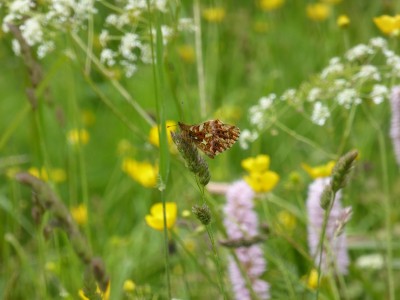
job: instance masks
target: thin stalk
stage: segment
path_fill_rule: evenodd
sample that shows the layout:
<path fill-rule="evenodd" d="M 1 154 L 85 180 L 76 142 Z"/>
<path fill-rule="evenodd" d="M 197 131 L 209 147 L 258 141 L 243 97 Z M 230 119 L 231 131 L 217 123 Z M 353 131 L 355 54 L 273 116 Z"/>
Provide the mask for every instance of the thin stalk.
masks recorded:
<path fill-rule="evenodd" d="M 199 263 L 197 258 L 186 248 L 183 242 L 177 234 L 173 231 L 171 231 L 173 237 L 184 251 L 190 258 L 194 263 L 196 266 L 197 270 L 199 270 L 205 277 L 208 281 L 208 282 L 214 286 L 218 289 L 219 289 L 219 284 L 215 282 L 211 276 L 209 271 L 205 269 L 203 265 Z"/>
<path fill-rule="evenodd" d="M 122 96 L 129 105 L 134 108 L 139 115 L 151 126 L 155 125 L 155 123 L 152 119 L 146 112 L 139 104 L 139 103 L 135 101 L 126 89 L 122 86 L 120 82 L 115 79 L 111 78 L 108 71 L 99 60 L 93 53 L 86 53 L 90 58 L 92 62 L 104 76 L 106 76 L 111 83 L 114 87 Z M 83 42 L 76 33 L 72 32 L 71 35 L 76 44 L 85 52 L 89 51 Z"/>
<path fill-rule="evenodd" d="M 287 269 L 288 268 L 283 267 L 281 262 L 280 261 L 276 263 L 280 266 L 279 267 L 283 274 L 283 279 L 286 285 L 286 291 L 287 289 L 289 296 L 290 294 L 290 299 L 296 299 L 296 293 L 295 288 L 292 281 L 290 279 L 289 273 Z M 271 213 L 266 201 L 261 201 L 263 210 L 266 217 L 265 219 L 268 220 L 272 220 L 272 213 Z M 276 249 L 272 243 L 271 243 L 270 247 L 272 248 L 274 252 L 278 253 L 277 249 Z"/>
<path fill-rule="evenodd" d="M 229 299 L 229 298 L 224 288 L 223 275 L 222 267 L 219 255 L 218 254 L 216 247 L 211 224 L 206 225 L 206 230 L 210 240 L 214 256 L 214 261 L 215 261 L 218 273 L 218 281 L 220 290 L 222 295 L 223 295 L 223 299 Z"/>
<path fill-rule="evenodd" d="M 207 112 L 206 102 L 205 81 L 204 67 L 203 56 L 202 46 L 201 33 L 201 29 L 200 6 L 200 0 L 195 0 L 193 7 L 193 11 L 195 28 L 195 44 L 197 65 L 198 87 L 199 91 L 200 113 L 202 119 L 206 118 Z"/>
<path fill-rule="evenodd" d="M 343 153 L 345 146 L 347 140 L 350 135 L 352 127 L 354 120 L 356 109 L 356 105 L 352 105 L 350 112 L 350 116 L 347 118 L 346 127 L 343 133 L 341 140 L 340 145 L 337 152 L 340 156 L 341 153 Z"/>
<path fill-rule="evenodd" d="M 317 144 L 311 140 L 303 136 L 292 130 L 277 120 L 275 122 L 276 126 L 294 138 L 308 145 L 325 154 L 328 158 L 333 159 L 337 159 L 337 156 L 334 154 L 328 152 L 322 148 Z"/>
<path fill-rule="evenodd" d="M 0 150 L 6 145 L 9 139 L 15 131 L 26 118 L 28 114 L 30 111 L 31 105 L 27 102 L 25 102 L 23 107 L 19 112 L 12 120 L 8 127 L 7 128 L 3 133 L 0 138 Z"/>
<path fill-rule="evenodd" d="M 168 179 L 170 163 L 169 148 L 167 137 L 166 122 L 165 114 L 166 90 L 164 76 L 163 55 L 164 57 L 163 38 L 160 22 L 158 20 L 158 12 L 150 12 L 150 4 L 148 1 L 148 9 L 152 17 L 150 25 L 150 33 L 152 57 L 153 80 L 155 87 L 154 91 L 155 95 L 155 102 L 159 125 L 158 129 L 159 133 L 160 157 L 160 167 L 159 176 L 160 180 L 159 187 L 161 199 L 163 206 L 163 224 L 165 256 L 166 280 L 168 300 L 172 298 L 171 290 L 170 267 L 170 263 L 168 241 L 167 218 L 166 213 L 166 205 L 165 190 Z M 156 30 L 156 40 L 154 41 L 152 32 L 153 25 Z"/>
<path fill-rule="evenodd" d="M 388 279 L 388 286 L 389 298 L 387 299 L 394 300 L 395 298 L 395 291 L 393 273 L 392 269 L 393 263 L 393 252 L 392 229 L 393 227 L 391 215 L 393 209 L 390 197 L 389 186 L 388 162 L 387 155 L 387 150 L 385 140 L 385 136 L 382 132 L 381 127 L 364 107 L 364 112 L 371 123 L 373 127 L 377 133 L 379 148 L 381 164 L 382 171 L 383 197 L 383 204 L 385 215 L 385 222 L 386 244 L 386 268 Z"/>

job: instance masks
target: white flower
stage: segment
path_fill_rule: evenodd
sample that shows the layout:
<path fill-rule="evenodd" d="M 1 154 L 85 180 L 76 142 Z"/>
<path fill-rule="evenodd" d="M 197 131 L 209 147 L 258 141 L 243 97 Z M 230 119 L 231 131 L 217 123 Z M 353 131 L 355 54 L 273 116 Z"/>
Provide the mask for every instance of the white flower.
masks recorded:
<path fill-rule="evenodd" d="M 359 98 L 357 91 L 349 88 L 350 89 L 345 89 L 338 94 L 336 99 L 339 105 L 343 106 L 347 109 L 348 109 L 353 105 L 357 105 L 361 103 L 362 102 L 361 98 Z"/>
<path fill-rule="evenodd" d="M 161 11 L 162 12 L 166 12 L 167 10 L 167 1 L 165 0 L 152 0 L 156 3 L 154 3 L 155 8 Z"/>
<path fill-rule="evenodd" d="M 394 55 L 388 57 L 386 63 L 388 66 L 392 68 L 392 72 L 394 76 L 400 77 L 400 57 L 396 55 L 392 54 Z"/>
<path fill-rule="evenodd" d="M 339 90 L 340 89 L 342 89 L 347 86 L 347 81 L 344 79 L 336 79 L 334 82 L 334 87 Z"/>
<path fill-rule="evenodd" d="M 178 22 L 178 31 L 189 31 L 194 32 L 196 29 L 196 25 L 195 27 L 194 22 L 192 18 L 180 18 Z"/>
<path fill-rule="evenodd" d="M 362 44 L 361 44 L 352 48 L 346 52 L 345 56 L 348 61 L 352 62 L 366 57 L 367 56 L 374 54 L 374 50 L 370 47 L 366 45 Z"/>
<path fill-rule="evenodd" d="M 356 260 L 356 264 L 359 268 L 366 269 L 382 269 L 384 266 L 384 259 L 382 255 L 378 253 L 374 254 L 369 254 L 361 256 Z"/>
<path fill-rule="evenodd" d="M 109 34 L 108 30 L 105 30 L 103 29 L 100 34 L 99 37 L 99 41 L 102 47 L 105 47 L 109 38 Z"/>
<path fill-rule="evenodd" d="M 12 49 L 14 53 L 16 56 L 20 56 L 21 52 L 21 48 L 19 42 L 15 39 L 13 39 L 12 42 Z"/>
<path fill-rule="evenodd" d="M 377 37 L 370 39 L 369 44 L 373 47 L 382 49 L 386 49 L 387 47 L 387 42 L 384 38 L 380 37 Z"/>
<path fill-rule="evenodd" d="M 378 70 L 378 68 L 372 65 L 363 65 L 358 73 L 355 74 L 353 78 L 356 80 L 361 79 L 367 80 L 371 79 L 376 81 L 380 81 L 381 80 L 381 76 Z"/>
<path fill-rule="evenodd" d="M 126 33 L 121 39 L 121 44 L 120 42 L 119 50 L 121 54 L 124 58 L 128 60 L 133 61 L 137 60 L 137 56 L 132 52 L 134 48 L 139 48 L 143 45 L 141 43 L 138 35 L 134 33 Z"/>
<path fill-rule="evenodd" d="M 30 18 L 25 21 L 25 23 L 20 26 L 21 33 L 28 45 L 33 46 L 43 41 L 43 33 L 41 25 L 37 19 L 35 18 Z"/>
<path fill-rule="evenodd" d="M 330 117 L 330 113 L 329 108 L 318 101 L 319 102 L 315 102 L 312 115 L 311 118 L 312 122 L 320 126 L 323 126 L 328 118 Z"/>
<path fill-rule="evenodd" d="M 145 0 L 129 0 L 125 7 L 124 8 L 125 11 L 130 10 L 135 10 L 142 11 L 147 10 L 147 1 Z"/>
<path fill-rule="evenodd" d="M 125 75 L 128 79 L 129 78 L 134 74 L 135 74 L 137 70 L 137 66 L 131 62 L 129 61 L 123 60 L 119 63 L 124 67 Z"/>
<path fill-rule="evenodd" d="M 151 64 L 153 61 L 152 50 L 149 44 L 143 44 L 141 48 L 141 59 L 143 63 L 147 64 Z M 155 57 L 154 59 L 156 59 Z"/>
<path fill-rule="evenodd" d="M 34 2 L 33 2 L 29 0 L 16 0 L 12 1 L 9 7 L 9 11 L 11 14 L 15 14 L 24 15 L 28 13 L 35 5 Z"/>
<path fill-rule="evenodd" d="M 309 102 L 313 102 L 317 100 L 319 98 L 320 98 L 322 90 L 319 88 L 315 87 L 311 89 L 308 94 L 307 99 Z"/>
<path fill-rule="evenodd" d="M 110 25 L 117 27 L 119 29 L 126 25 L 130 23 L 130 19 L 128 14 L 127 13 L 123 13 L 119 15 L 113 14 L 108 15 L 105 22 Z"/>
<path fill-rule="evenodd" d="M 259 100 L 259 105 L 262 110 L 266 110 L 271 107 L 271 106 L 276 98 L 276 95 L 274 94 L 270 94 L 270 95 L 262 97 Z"/>
<path fill-rule="evenodd" d="M 38 46 L 37 52 L 38 58 L 42 59 L 43 58 L 50 52 L 54 50 L 55 49 L 55 45 L 53 41 L 46 41 Z"/>
<path fill-rule="evenodd" d="M 294 99 L 296 95 L 296 90 L 292 88 L 291 88 L 287 90 L 281 95 L 280 100 L 284 101 L 293 100 L 294 100 Z"/>
<path fill-rule="evenodd" d="M 107 49 L 103 49 L 100 55 L 100 61 L 110 67 L 111 66 L 115 65 L 115 58 L 117 54 L 113 51 L 111 49 L 105 48 Z"/>
<path fill-rule="evenodd" d="M 250 130 L 246 129 L 242 131 L 239 137 L 239 143 L 242 149 L 248 149 L 249 147 L 248 143 L 254 142 L 258 137 L 258 133 L 255 131 L 251 132 Z"/>
<path fill-rule="evenodd" d="M 173 34 L 173 31 L 169 26 L 163 25 L 161 27 L 161 32 L 163 40 L 163 44 L 166 45 Z M 156 40 L 156 30 L 154 29 L 153 28 L 152 33 L 153 35 Z"/>
<path fill-rule="evenodd" d="M 322 79 L 326 79 L 329 75 L 333 74 L 337 74 L 343 72 L 344 68 L 344 65 L 340 63 L 340 59 L 337 57 L 333 57 L 330 61 L 328 66 L 321 72 L 321 77 Z"/>
<path fill-rule="evenodd" d="M 383 85 L 381 85 L 377 84 L 373 86 L 373 90 L 371 91 L 370 96 L 371 97 L 373 102 L 378 105 L 384 101 L 384 99 L 388 97 L 389 91 L 387 87 Z"/>

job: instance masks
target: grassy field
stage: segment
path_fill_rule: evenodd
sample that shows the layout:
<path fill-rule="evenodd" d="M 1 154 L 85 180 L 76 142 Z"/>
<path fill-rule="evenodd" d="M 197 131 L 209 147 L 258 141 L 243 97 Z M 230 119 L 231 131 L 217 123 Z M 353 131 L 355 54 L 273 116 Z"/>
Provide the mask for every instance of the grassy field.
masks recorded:
<path fill-rule="evenodd" d="M 400 297 L 400 212 L 399 208 L 400 186 L 400 46 L 400 4 L 393 0 L 322 0 L 318 2 L 294 0 L 224 1 L 99 0 L 95 1 L 5 0 L 0 3 L 0 96 L 0 299 L 395 299 Z M 240 137 L 234 145 L 213 159 L 207 157 L 230 147 L 234 140 L 234 128 L 212 122 L 185 131 L 177 122 L 193 125 L 216 119 L 240 128 Z"/>

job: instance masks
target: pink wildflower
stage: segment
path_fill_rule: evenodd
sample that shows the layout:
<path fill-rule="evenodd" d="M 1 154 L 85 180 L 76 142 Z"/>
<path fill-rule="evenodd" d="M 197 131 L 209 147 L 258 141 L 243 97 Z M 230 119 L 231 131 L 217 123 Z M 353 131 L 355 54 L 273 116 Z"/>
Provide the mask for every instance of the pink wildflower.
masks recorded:
<path fill-rule="evenodd" d="M 347 246 L 346 235 L 343 233 L 338 235 L 338 226 L 342 223 L 344 217 L 349 216 L 349 208 L 342 208 L 341 201 L 341 193 L 338 192 L 329 216 L 326 231 L 325 237 L 328 242 L 324 247 L 322 255 L 322 270 L 326 270 L 333 265 L 339 274 L 347 274 L 349 262 L 349 258 L 347 250 Z M 315 264 L 318 265 L 320 257 L 320 242 L 321 228 L 323 224 L 325 210 L 322 209 L 320 205 L 320 199 L 325 186 L 329 184 L 330 178 L 327 177 L 323 178 L 317 178 L 311 183 L 309 187 L 307 203 L 308 219 L 308 242 L 311 256 L 315 258 Z"/>
<path fill-rule="evenodd" d="M 390 98 L 392 112 L 391 123 L 390 134 L 392 141 L 395 153 L 396 160 L 398 165 L 400 166 L 400 86 L 396 86 L 392 88 L 391 99 Z"/>
<path fill-rule="evenodd" d="M 253 211 L 254 203 L 253 204 L 254 192 L 252 189 L 245 181 L 241 180 L 234 183 L 228 188 L 226 195 L 227 201 L 224 208 L 225 217 L 224 222 L 227 232 L 228 238 L 234 240 L 255 237 L 258 233 L 258 219 L 257 214 Z M 269 287 L 268 283 L 260 278 L 266 269 L 266 264 L 261 247 L 256 244 L 249 247 L 241 247 L 234 249 L 243 271 L 247 277 L 252 289 L 259 299 L 269 299 Z M 230 278 L 233 288 L 235 299 L 242 300 L 252 299 L 251 294 L 246 284 L 246 281 L 234 259 L 230 256 L 229 263 L 229 272 Z"/>

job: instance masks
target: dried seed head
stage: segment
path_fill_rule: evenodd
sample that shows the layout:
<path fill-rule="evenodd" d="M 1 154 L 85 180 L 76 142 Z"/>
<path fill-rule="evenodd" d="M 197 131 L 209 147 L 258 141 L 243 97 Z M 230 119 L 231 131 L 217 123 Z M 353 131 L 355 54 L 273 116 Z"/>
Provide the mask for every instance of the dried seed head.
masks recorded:
<path fill-rule="evenodd" d="M 171 136 L 178 149 L 185 161 L 188 169 L 199 177 L 199 181 L 203 186 L 207 185 L 211 177 L 209 171 L 208 164 L 199 153 L 196 147 L 183 133 L 179 133 L 171 132 Z"/>
<path fill-rule="evenodd" d="M 198 218 L 203 225 L 207 225 L 210 223 L 211 219 L 211 212 L 209 208 L 206 204 L 201 205 L 203 206 L 195 205 L 192 208 L 192 209 L 193 214 Z"/>
<path fill-rule="evenodd" d="M 343 188 L 346 184 L 347 178 L 350 171 L 353 165 L 353 163 L 357 157 L 359 153 L 355 150 L 354 150 L 347 153 L 340 158 L 334 167 L 332 171 L 332 184 L 331 182 L 333 192 L 337 192 L 339 189 Z"/>
<path fill-rule="evenodd" d="M 333 192 L 331 184 L 327 184 L 329 185 L 326 185 L 321 195 L 320 201 L 320 205 L 322 209 L 326 210 L 331 206 L 333 199 L 334 201 L 333 195 L 334 197 L 334 192 Z"/>

